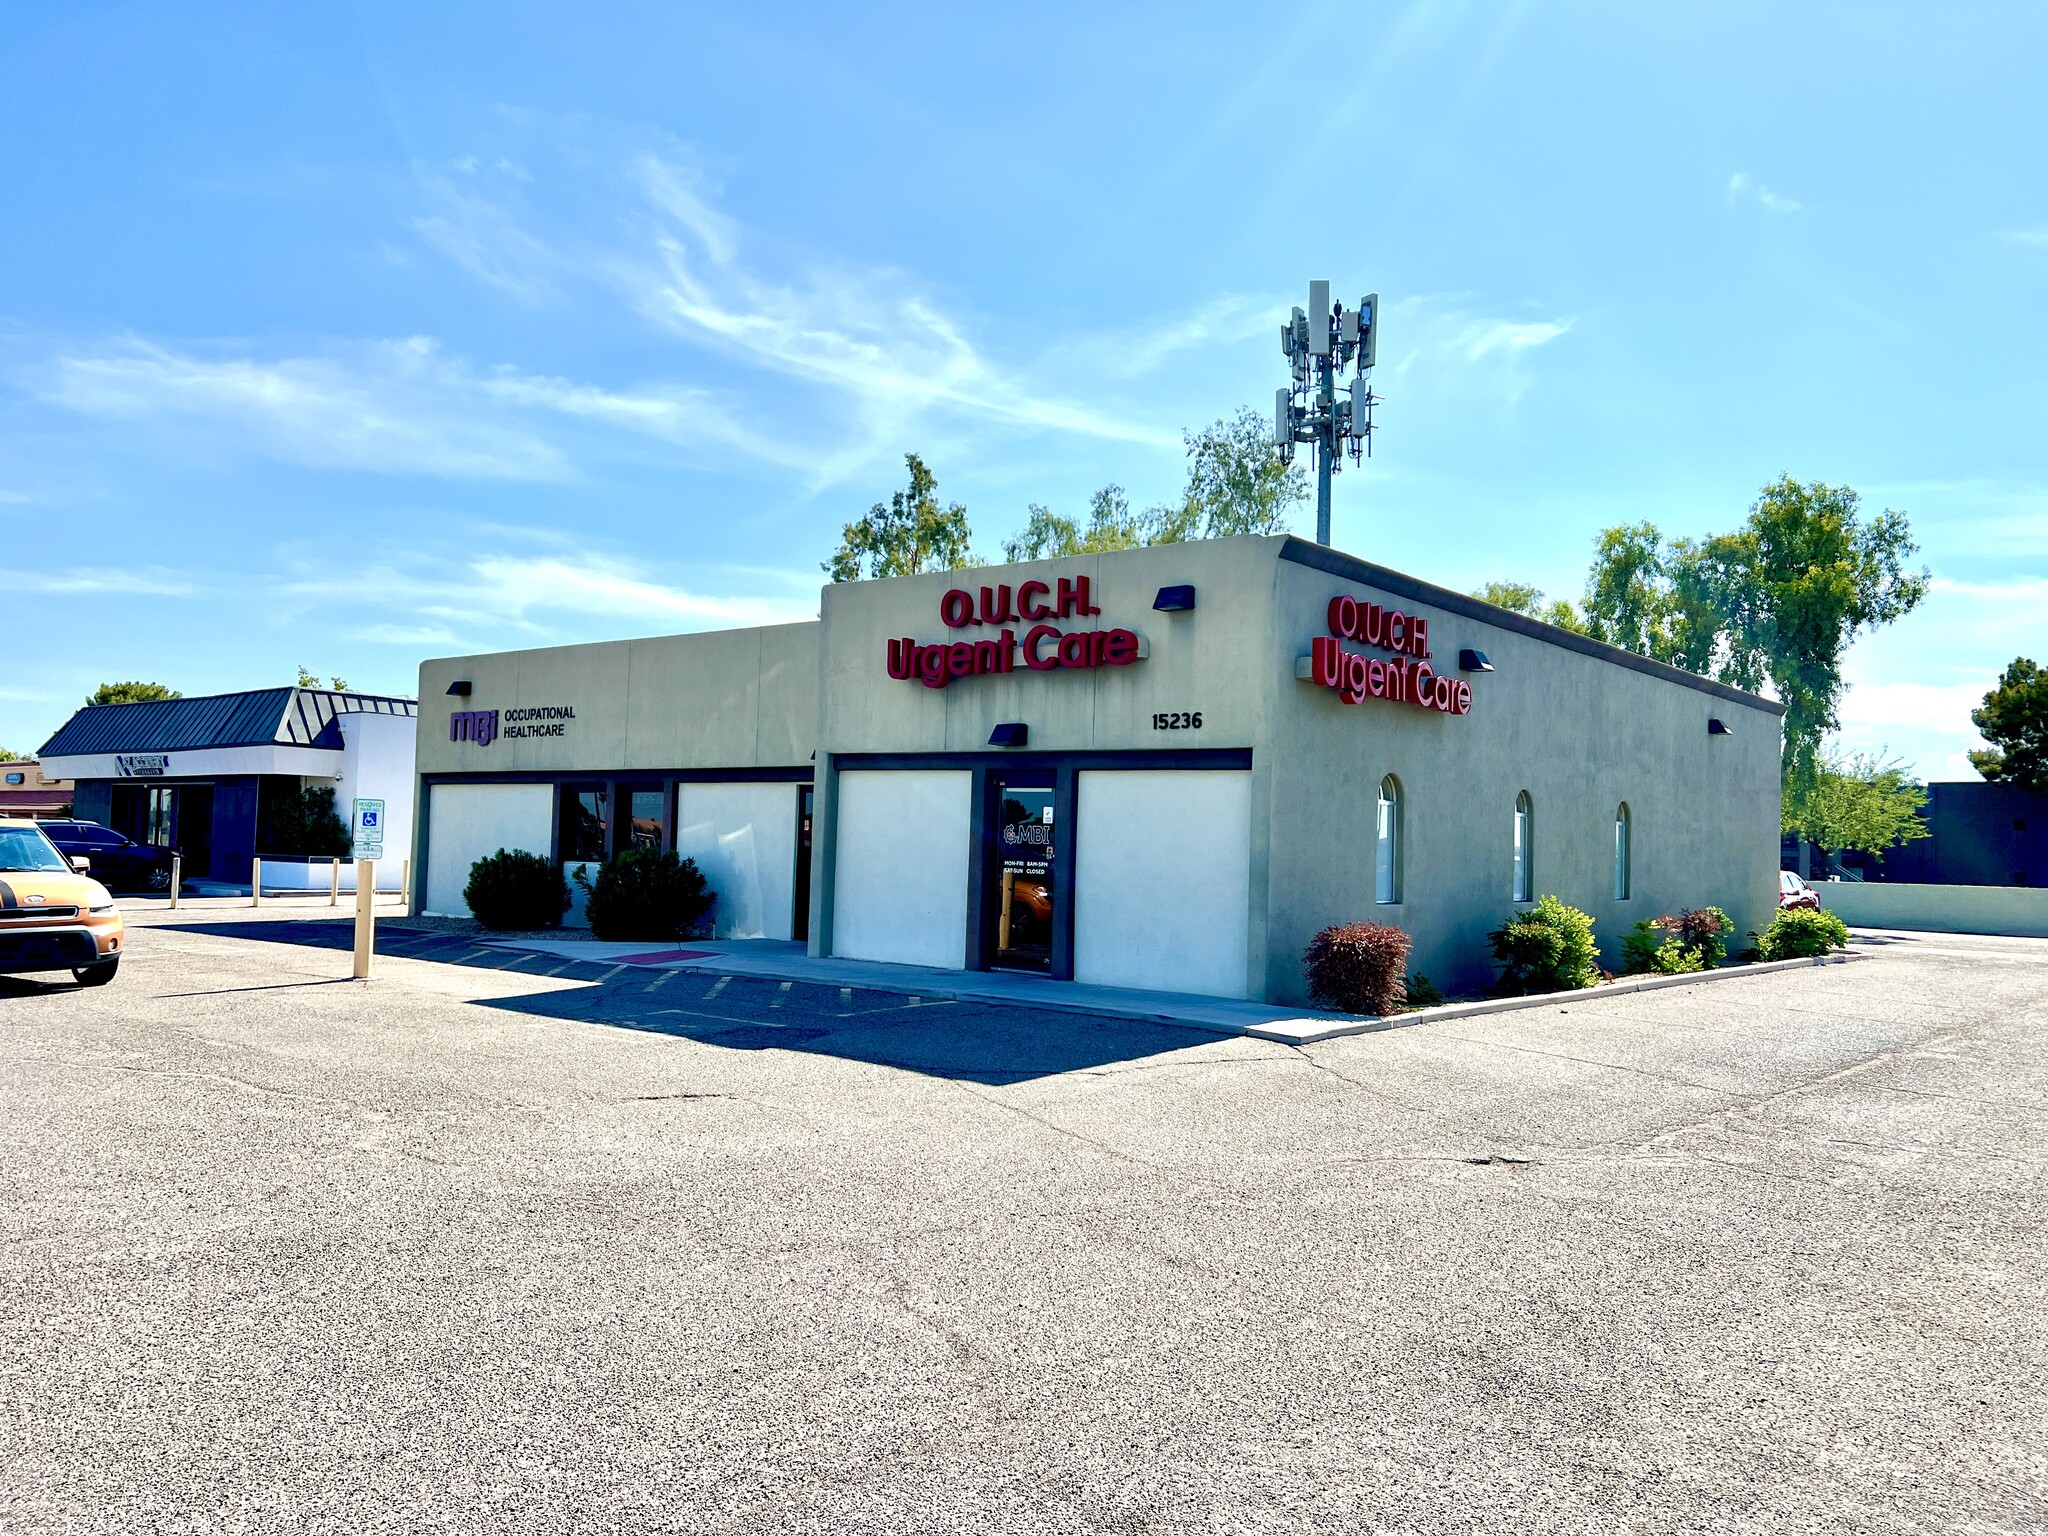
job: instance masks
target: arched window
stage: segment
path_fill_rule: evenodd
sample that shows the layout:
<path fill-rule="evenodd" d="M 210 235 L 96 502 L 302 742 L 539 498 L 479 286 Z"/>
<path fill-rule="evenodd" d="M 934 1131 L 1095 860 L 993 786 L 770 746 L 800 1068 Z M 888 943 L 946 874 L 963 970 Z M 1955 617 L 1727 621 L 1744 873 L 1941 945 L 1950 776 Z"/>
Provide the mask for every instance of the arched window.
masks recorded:
<path fill-rule="evenodd" d="M 1402 852 L 1402 811 L 1400 787 L 1396 779 L 1390 775 L 1382 779 L 1377 803 L 1376 900 L 1383 905 L 1401 902 Z"/>
<path fill-rule="evenodd" d="M 1631 892 L 1631 815 L 1628 805 L 1624 802 L 1619 806 L 1615 821 L 1614 844 L 1614 899 L 1628 900 Z"/>
<path fill-rule="evenodd" d="M 1515 804 L 1513 830 L 1513 901 L 1518 903 L 1533 901 L 1533 877 L 1532 838 L 1533 808 L 1531 798 L 1526 791 L 1518 794 Z"/>

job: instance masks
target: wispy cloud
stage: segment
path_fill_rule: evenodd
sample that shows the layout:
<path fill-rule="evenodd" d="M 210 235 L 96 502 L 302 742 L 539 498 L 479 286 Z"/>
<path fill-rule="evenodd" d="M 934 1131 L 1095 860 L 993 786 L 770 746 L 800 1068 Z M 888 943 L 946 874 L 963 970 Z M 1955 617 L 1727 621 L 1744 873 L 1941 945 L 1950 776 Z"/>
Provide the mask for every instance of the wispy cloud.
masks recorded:
<path fill-rule="evenodd" d="M 489 187 L 490 171 L 475 156 L 458 163 L 458 175 L 420 171 L 417 180 L 430 209 L 414 225 L 425 243 L 482 282 L 527 304 L 542 302 L 571 280 L 596 284 L 653 327 L 699 355 L 678 357 L 676 368 L 738 367 L 748 389 L 778 393 L 777 410 L 788 415 L 793 382 L 806 430 L 801 461 L 813 485 L 830 483 L 949 428 L 1009 427 L 1178 449 L 1178 431 L 1101 397 L 1100 381 L 1129 376 L 1239 320 L 1249 301 L 1226 296 L 1149 332 L 1144 357 L 1127 351 L 1120 372 L 1062 366 L 1071 338 L 1037 339 L 1006 361 L 923 282 L 898 270 L 863 267 L 761 238 L 720 206 L 720 189 L 686 146 L 659 134 L 637 134 L 580 121 L 555 124 L 555 139 L 575 145 L 576 168 L 520 166 Z M 733 430 L 723 438 L 730 446 L 786 467 L 799 457 L 773 434 Z M 568 185 L 582 221 L 540 196 Z M 688 396 L 682 385 L 652 393 Z"/>
<path fill-rule="evenodd" d="M 416 339 L 337 345 L 315 354 L 277 358 L 207 356 L 131 339 L 99 351 L 74 350 L 28 376 L 29 387 L 46 401 L 81 414 L 130 421 L 207 425 L 219 430 L 217 444 L 309 466 L 472 479 L 546 480 L 566 477 L 572 466 L 555 427 L 582 422 L 680 445 L 722 444 L 756 458 L 775 460 L 784 450 L 742 426 L 712 391 L 669 386 L 609 389 L 502 367 L 487 370 L 445 355 L 430 338 Z"/>
<path fill-rule="evenodd" d="M 91 567 L 76 567 L 62 571 L 46 572 L 0 569 L 0 589 L 59 596 L 116 594 L 174 596 L 191 596 L 199 585 L 182 573 L 155 567 L 129 571 Z"/>
<path fill-rule="evenodd" d="M 2010 242 L 2027 246 L 2041 248 L 2048 248 L 2048 224 L 2028 229 L 2016 230 L 2006 232 L 2005 237 Z"/>
<path fill-rule="evenodd" d="M 1746 199 L 1751 199 L 1769 212 L 1788 214 L 1799 211 L 1802 206 L 1798 201 L 1775 193 L 1769 188 L 1753 180 L 1746 172 L 1738 171 L 1729 176 L 1726 194 L 1729 206 L 1735 206 Z"/>
<path fill-rule="evenodd" d="M 797 572 L 755 572 L 777 591 L 726 596 L 667 579 L 644 563 L 606 556 L 568 553 L 536 557 L 529 551 L 493 550 L 458 559 L 435 558 L 395 549 L 379 555 L 382 570 L 374 583 L 335 573 L 325 559 L 297 557 L 277 590 L 302 608 L 372 603 L 396 615 L 351 631 L 351 637 L 372 643 L 450 649 L 497 644 L 513 632 L 528 639 L 610 637 L 636 625 L 651 633 L 794 622 L 816 618 L 819 575 Z M 743 580 L 747 573 L 721 568 L 696 574 L 728 586 L 763 585 Z"/>
<path fill-rule="evenodd" d="M 81 414 L 126 420 L 209 424 L 233 434 L 229 442 L 287 461 L 320 467 L 480 478 L 559 478 L 568 468 L 561 454 L 538 433 L 462 410 L 459 397 L 476 395 L 475 379 L 463 365 L 444 359 L 431 339 L 413 339 L 344 346 L 324 355 L 265 360 L 246 357 L 204 357 L 133 339 L 101 352 L 73 351 L 31 376 L 29 386 L 49 402 Z"/>
<path fill-rule="evenodd" d="M 1390 333 L 1404 339 L 1405 349 L 1391 361 L 1383 351 L 1380 363 L 1406 384 L 1488 393 L 1513 404 L 1534 384 L 1529 365 L 1535 353 L 1570 333 L 1574 318 L 1521 319 L 1474 313 L 1464 295 L 1435 295 L 1401 301 L 1389 307 Z"/>
<path fill-rule="evenodd" d="M 936 408 L 998 423 L 1160 446 L 1177 446 L 1177 435 L 1108 410 L 1032 389 L 1021 372 L 1000 368 L 968 337 L 965 326 L 900 273 L 842 269 L 814 263 L 802 277 L 784 280 L 765 276 L 741 256 L 747 239 L 736 223 L 710 204 L 686 166 L 650 153 L 639 157 L 636 174 L 657 221 L 652 260 L 621 260 L 613 269 L 640 312 L 676 334 L 777 374 L 817 383 L 838 392 L 893 448 L 907 419 Z"/>

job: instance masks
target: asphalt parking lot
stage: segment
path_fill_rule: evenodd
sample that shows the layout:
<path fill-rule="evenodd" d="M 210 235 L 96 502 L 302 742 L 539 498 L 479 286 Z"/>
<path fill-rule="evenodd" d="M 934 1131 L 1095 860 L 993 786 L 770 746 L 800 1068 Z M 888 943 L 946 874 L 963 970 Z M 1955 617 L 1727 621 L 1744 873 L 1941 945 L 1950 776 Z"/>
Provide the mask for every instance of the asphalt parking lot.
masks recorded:
<path fill-rule="evenodd" d="M 0 1526 L 8 1531 L 2037 1532 L 2048 1527 L 2048 1214 L 2041 1160 L 2048 1101 L 2048 943 L 1891 935 L 1868 961 L 1346 1038 L 1302 1049 L 1130 1023 L 761 981 L 512 960 L 390 931 L 380 979 L 359 985 L 303 913 L 137 910 L 121 977 L 104 990 L 0 978 L 4 1246 L 0 1246 Z"/>

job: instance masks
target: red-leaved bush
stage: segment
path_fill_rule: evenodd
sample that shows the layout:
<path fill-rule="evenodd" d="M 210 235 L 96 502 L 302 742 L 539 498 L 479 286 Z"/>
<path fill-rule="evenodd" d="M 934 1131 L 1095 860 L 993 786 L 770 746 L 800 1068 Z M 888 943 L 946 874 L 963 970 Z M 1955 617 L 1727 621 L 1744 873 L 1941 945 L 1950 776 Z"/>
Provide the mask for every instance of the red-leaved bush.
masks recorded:
<path fill-rule="evenodd" d="M 1401 928 L 1367 922 L 1330 926 L 1315 936 L 1303 957 L 1309 995 L 1316 1004 L 1352 1013 L 1387 1016 L 1406 1004 L 1406 970 L 1412 940 Z"/>

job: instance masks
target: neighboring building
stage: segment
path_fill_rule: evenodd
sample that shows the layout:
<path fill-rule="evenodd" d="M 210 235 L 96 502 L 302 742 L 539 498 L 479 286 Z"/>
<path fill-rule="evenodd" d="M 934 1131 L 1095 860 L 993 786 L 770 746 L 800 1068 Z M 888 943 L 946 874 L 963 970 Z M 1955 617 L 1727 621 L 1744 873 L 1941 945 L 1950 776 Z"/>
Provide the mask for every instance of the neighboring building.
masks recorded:
<path fill-rule="evenodd" d="M 0 761 L 0 816 L 24 816 L 38 818 L 62 817 L 70 814 L 74 785 L 70 779 L 51 777 L 36 758 Z"/>
<path fill-rule="evenodd" d="M 259 853 L 304 851 L 261 847 L 262 811 L 272 795 L 319 785 L 333 786 L 343 819 L 353 797 L 385 798 L 391 847 L 403 847 L 410 838 L 416 705 L 412 699 L 304 688 L 281 687 L 224 695 L 93 706 L 80 709 L 41 749 L 43 768 L 74 778 L 73 815 L 111 827 L 135 840 L 179 849 L 186 878 L 248 883 L 252 858 Z"/>
<path fill-rule="evenodd" d="M 1926 784 L 1928 803 L 1923 814 L 1930 835 L 1886 851 L 1881 858 L 1866 861 L 1866 878 L 1899 883 L 2048 886 L 2048 797 L 2009 784 L 1976 780 Z"/>
<path fill-rule="evenodd" d="M 950 968 L 1015 967 L 1088 982 L 1298 1003 L 1303 948 L 1324 925 L 1366 919 L 1401 925 L 1414 939 L 1412 967 L 1452 992 L 1492 982 L 1486 933 L 1546 892 L 1593 913 L 1608 965 L 1634 920 L 1711 903 L 1728 909 L 1740 934 L 1762 928 L 1776 909 L 1781 706 L 1292 537 L 1248 537 L 826 587 L 816 623 L 433 660 L 422 666 L 415 891 L 422 910 L 457 914 L 472 861 L 501 847 L 530 850 L 574 868 L 637 841 L 694 857 L 717 890 L 720 935 L 806 939 L 812 953 Z"/>

